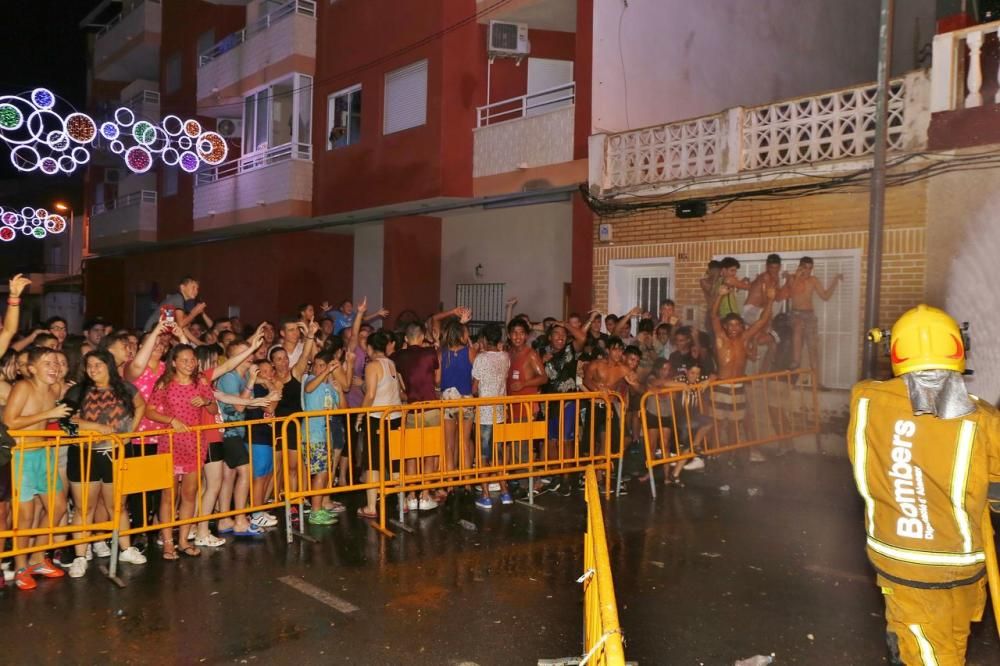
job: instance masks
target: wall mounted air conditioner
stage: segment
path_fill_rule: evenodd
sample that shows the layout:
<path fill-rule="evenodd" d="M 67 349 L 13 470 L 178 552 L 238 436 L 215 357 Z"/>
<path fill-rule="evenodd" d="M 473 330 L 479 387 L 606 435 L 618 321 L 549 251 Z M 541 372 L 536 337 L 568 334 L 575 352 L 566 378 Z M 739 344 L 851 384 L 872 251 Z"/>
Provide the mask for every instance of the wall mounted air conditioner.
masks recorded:
<path fill-rule="evenodd" d="M 528 37 L 528 24 L 499 21 L 494 21 L 489 22 L 488 45 L 488 55 L 493 56 L 510 56 L 521 57 L 530 54 L 530 43 Z"/>
<path fill-rule="evenodd" d="M 237 119 L 223 118 L 218 121 L 217 126 L 218 133 L 224 137 L 230 139 L 238 139 L 242 137 L 243 124 L 241 119 Z"/>

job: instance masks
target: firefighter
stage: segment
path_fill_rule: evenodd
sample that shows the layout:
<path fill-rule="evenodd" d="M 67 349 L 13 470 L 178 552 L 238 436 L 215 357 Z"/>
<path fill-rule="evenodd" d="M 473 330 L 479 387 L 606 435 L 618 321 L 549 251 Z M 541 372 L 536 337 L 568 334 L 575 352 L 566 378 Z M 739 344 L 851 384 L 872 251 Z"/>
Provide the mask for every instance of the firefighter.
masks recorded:
<path fill-rule="evenodd" d="M 847 441 L 856 484 L 864 503 L 868 558 L 874 566 L 886 605 L 887 641 L 894 664 L 944 666 L 964 663 L 970 623 L 981 619 L 985 605 L 987 550 L 996 561 L 988 515 L 984 524 L 989 483 L 1000 482 L 1000 416 L 994 407 L 969 394 L 964 381 L 965 348 L 960 328 L 946 312 L 921 304 L 900 317 L 889 334 L 889 349 L 894 378 L 886 381 L 861 381 L 852 390 Z"/>

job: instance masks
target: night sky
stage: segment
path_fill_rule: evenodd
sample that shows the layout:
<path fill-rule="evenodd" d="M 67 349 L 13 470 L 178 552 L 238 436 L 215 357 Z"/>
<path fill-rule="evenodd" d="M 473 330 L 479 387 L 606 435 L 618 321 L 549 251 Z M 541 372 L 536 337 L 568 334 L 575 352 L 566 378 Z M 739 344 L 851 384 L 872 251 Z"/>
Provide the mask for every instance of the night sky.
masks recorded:
<path fill-rule="evenodd" d="M 87 33 L 78 27 L 81 20 L 98 4 L 100 0 L 3 0 L 4 20 L 0 22 L 0 40 L 8 55 L 0 69 L 0 95 L 18 94 L 40 86 L 48 88 L 77 108 L 85 108 L 87 86 L 86 49 Z M 27 176 L 19 174 L 10 164 L 10 150 L 0 142 L 0 206 L 8 207 L 35 206 L 47 207 L 57 200 L 69 201 L 79 213 L 82 206 L 82 169 L 71 176 Z M 5 278 L 12 273 L 40 269 L 42 241 L 20 236 L 16 241 L 0 244 L 0 278 Z"/>

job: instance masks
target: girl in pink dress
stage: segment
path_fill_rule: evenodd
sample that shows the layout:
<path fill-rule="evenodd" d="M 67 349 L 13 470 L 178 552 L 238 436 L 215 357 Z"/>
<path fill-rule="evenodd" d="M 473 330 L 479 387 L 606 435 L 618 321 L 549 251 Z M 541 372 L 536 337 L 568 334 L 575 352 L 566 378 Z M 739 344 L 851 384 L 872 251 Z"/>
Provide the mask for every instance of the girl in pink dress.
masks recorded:
<path fill-rule="evenodd" d="M 177 479 L 172 497 L 180 496 L 180 520 L 194 517 L 199 487 L 201 465 L 205 457 L 206 445 L 201 439 L 201 431 L 190 432 L 189 428 L 200 425 L 204 409 L 214 414 L 218 409 L 210 384 L 198 371 L 198 363 L 193 347 L 182 344 L 174 347 L 165 360 L 165 372 L 156 384 L 147 409 L 147 416 L 154 421 L 168 425 L 175 433 L 171 435 L 159 437 L 158 448 L 159 453 L 173 453 L 174 472 Z M 188 541 L 189 527 L 183 526 L 179 531 L 180 553 L 190 557 L 200 556 L 200 550 Z M 171 529 L 163 529 L 162 534 L 164 547 L 163 558 L 169 560 L 178 559 L 178 553 L 174 546 Z M 160 520 L 165 523 L 172 520 L 175 509 L 174 503 L 165 497 L 161 503 Z"/>

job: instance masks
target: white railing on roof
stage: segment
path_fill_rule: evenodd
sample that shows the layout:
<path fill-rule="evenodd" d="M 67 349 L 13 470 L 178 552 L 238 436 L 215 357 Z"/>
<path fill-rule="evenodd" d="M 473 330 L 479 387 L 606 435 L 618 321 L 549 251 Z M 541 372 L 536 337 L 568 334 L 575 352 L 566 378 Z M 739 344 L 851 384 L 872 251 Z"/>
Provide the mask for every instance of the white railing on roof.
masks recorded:
<path fill-rule="evenodd" d="M 97 33 L 98 38 L 108 32 L 126 16 L 130 14 L 147 2 L 155 4 L 160 4 L 162 0 L 134 0 L 131 9 L 127 11 L 123 11 L 118 14 L 100 29 Z"/>
<path fill-rule="evenodd" d="M 875 136 L 875 106 L 877 85 L 870 85 L 742 109 L 741 130 L 742 140 L 741 153 L 742 157 L 741 170 L 752 170 L 864 156 L 873 152 Z M 905 86 L 903 78 L 890 81 L 888 112 L 888 144 L 890 151 L 902 148 L 905 99 Z"/>
<path fill-rule="evenodd" d="M 307 143 L 292 144 L 287 143 L 272 148 L 245 155 L 239 159 L 228 162 L 216 167 L 198 172 L 196 176 L 195 185 L 200 186 L 209 184 L 225 178 L 260 169 L 289 160 L 311 160 L 311 145 Z"/>
<path fill-rule="evenodd" d="M 730 176 L 746 172 L 866 157 L 874 151 L 875 86 L 870 84 L 753 107 L 734 107 L 713 115 L 611 134 L 596 134 L 590 138 L 591 169 L 590 184 L 598 190 L 605 191 L 717 176 Z M 890 151 L 918 149 L 925 145 L 929 115 L 928 75 L 918 70 L 891 82 L 888 110 L 888 147 Z"/>
<path fill-rule="evenodd" d="M 501 122 L 513 120 L 575 104 L 575 81 L 559 86 L 477 107 L 477 128 Z"/>
<path fill-rule="evenodd" d="M 295 14 L 299 14 L 312 17 L 316 17 L 316 0 L 291 0 L 266 15 L 260 18 L 239 31 L 231 34 L 221 40 L 211 48 L 199 55 L 199 67 L 204 66 L 215 59 L 239 46 L 255 35 L 268 29 L 274 24 L 287 17 Z"/>
<path fill-rule="evenodd" d="M 95 216 L 109 211 L 142 204 L 147 203 L 155 204 L 157 201 L 157 191 L 143 190 L 122 196 L 110 201 L 93 205 L 91 209 L 91 215 Z"/>
<path fill-rule="evenodd" d="M 933 41 L 932 98 L 930 111 L 935 112 L 978 107 L 984 103 L 984 88 L 995 91 L 989 101 L 1000 104 L 1000 63 L 988 59 L 986 53 L 991 52 L 996 57 L 995 42 L 1000 36 L 1000 21 L 995 21 L 935 35 Z M 986 66 L 991 63 L 996 66 L 996 70 L 987 70 Z M 984 49 L 987 40 L 995 43 Z"/>

